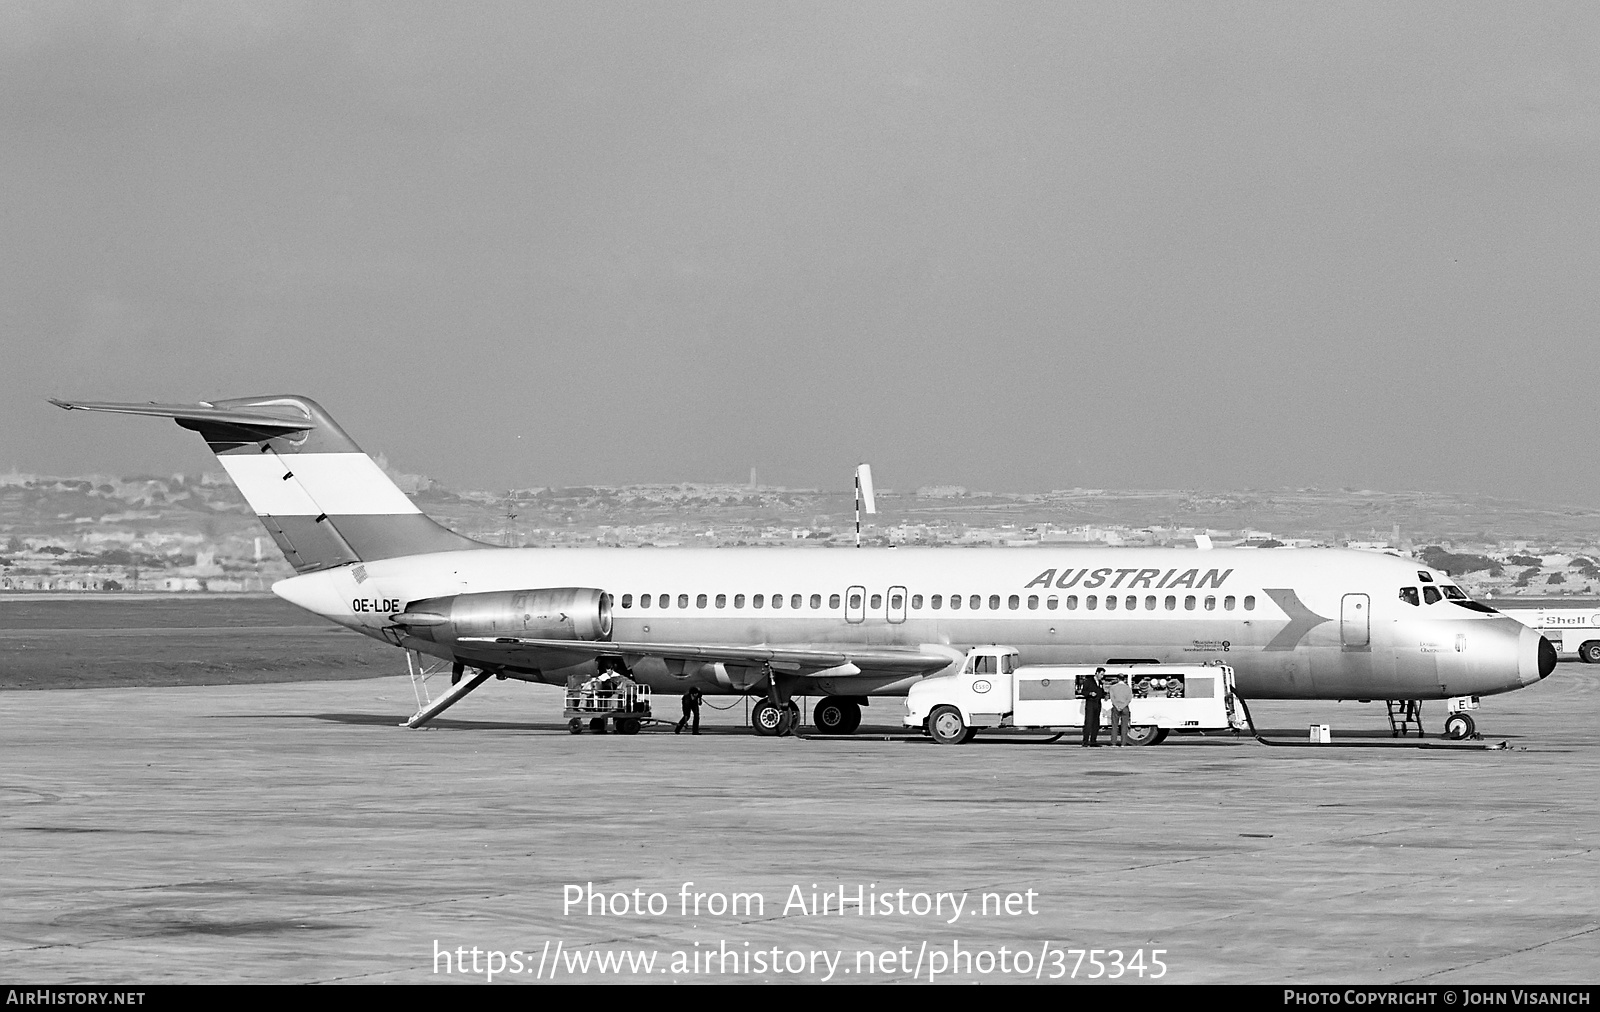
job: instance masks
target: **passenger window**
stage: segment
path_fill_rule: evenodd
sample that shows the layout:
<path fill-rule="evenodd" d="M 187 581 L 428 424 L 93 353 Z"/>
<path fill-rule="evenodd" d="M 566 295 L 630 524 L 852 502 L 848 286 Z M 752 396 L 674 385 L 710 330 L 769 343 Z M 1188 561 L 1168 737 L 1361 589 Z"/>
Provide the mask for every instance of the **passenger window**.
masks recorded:
<path fill-rule="evenodd" d="M 1018 595 L 1009 595 L 1007 602 L 1008 609 L 1013 610 L 1017 610 L 1020 605 L 1020 599 Z"/>
<path fill-rule="evenodd" d="M 1127 610 L 1136 610 L 1138 606 L 1138 599 L 1136 595 L 1128 595 L 1124 601 L 1124 605 Z"/>
<path fill-rule="evenodd" d="M 911 596 L 911 608 L 914 610 L 920 610 L 923 606 L 923 596 L 919 594 Z"/>
<path fill-rule="evenodd" d="M 1223 608 L 1229 611 L 1234 610 L 1236 602 L 1236 598 L 1231 595 L 1224 597 Z"/>
<path fill-rule="evenodd" d="M 1057 610 L 1059 604 L 1059 600 L 1056 596 L 1051 596 L 1046 599 L 1046 610 Z"/>
<path fill-rule="evenodd" d="M 953 610 L 959 610 L 962 606 L 962 599 L 960 595 L 951 595 L 950 600 L 950 608 Z"/>
<path fill-rule="evenodd" d="M 686 594 L 679 594 L 677 601 L 677 606 L 681 609 L 686 609 L 689 605 L 689 596 Z"/>
<path fill-rule="evenodd" d="M 890 597 L 890 608 L 897 611 L 903 607 L 903 598 L 901 594 L 892 594 Z"/>
<path fill-rule="evenodd" d="M 1254 610 L 1256 601 L 1255 597 L 1252 595 L 1248 595 L 1244 597 L 1243 604 L 1244 610 L 1249 611 Z"/>
<path fill-rule="evenodd" d="M 762 609 L 764 606 L 765 596 L 762 594 L 757 594 L 752 597 L 752 607 L 756 609 Z"/>
<path fill-rule="evenodd" d="M 870 596 L 870 608 L 876 610 L 882 606 L 882 595 L 875 593 Z"/>
<path fill-rule="evenodd" d="M 1096 610 L 1097 606 L 1097 595 L 1087 595 L 1085 598 L 1085 610 Z"/>
<path fill-rule="evenodd" d="M 1195 610 L 1196 604 L 1196 598 L 1192 595 L 1186 595 L 1184 603 L 1185 610 L 1191 611 Z"/>
<path fill-rule="evenodd" d="M 771 596 L 771 607 L 774 609 L 781 609 L 783 606 L 783 595 L 779 594 L 775 594 Z"/>
<path fill-rule="evenodd" d="M 643 609 L 648 609 L 651 605 L 652 595 L 648 594 L 645 594 L 640 597 L 639 606 Z"/>
<path fill-rule="evenodd" d="M 1000 599 L 999 595 L 991 595 L 989 598 L 989 606 L 990 610 L 998 610 L 1000 606 Z"/>
<path fill-rule="evenodd" d="M 737 609 L 742 609 L 745 605 L 746 597 L 742 594 L 737 594 L 734 598 L 734 607 Z"/>
<path fill-rule="evenodd" d="M 696 606 L 703 609 L 707 606 L 707 595 L 702 593 L 702 594 L 697 595 Z"/>
<path fill-rule="evenodd" d="M 1068 595 L 1066 599 L 1066 604 L 1067 610 L 1076 610 L 1078 606 L 1078 599 L 1077 595 Z"/>
<path fill-rule="evenodd" d="M 802 605 L 802 595 L 798 594 L 793 594 L 790 599 L 790 607 L 796 609 L 800 608 Z"/>
<path fill-rule="evenodd" d="M 623 594 L 621 600 L 621 606 L 625 609 L 631 608 L 632 604 L 632 594 Z"/>
<path fill-rule="evenodd" d="M 1037 595 L 1030 595 L 1028 599 L 1028 606 L 1029 610 L 1037 610 L 1039 606 L 1039 599 Z"/>
<path fill-rule="evenodd" d="M 860 609 L 862 606 L 862 595 L 854 593 L 851 593 L 849 600 L 849 607 L 852 609 Z"/>
<path fill-rule="evenodd" d="M 1177 601 L 1176 597 L 1173 595 L 1167 595 L 1164 604 L 1166 610 L 1171 611 L 1175 610 Z"/>
<path fill-rule="evenodd" d="M 1107 595 L 1105 602 L 1106 610 L 1115 610 L 1118 605 L 1118 598 L 1114 595 Z M 1090 600 L 1093 600 L 1092 595 Z"/>
<path fill-rule="evenodd" d="M 1441 600 L 1441 595 L 1438 589 L 1432 585 L 1422 587 L 1424 602 L 1430 605 L 1436 603 Z"/>
<path fill-rule="evenodd" d="M 981 596 L 975 594 L 970 596 L 968 603 L 969 608 L 973 610 L 981 609 Z"/>
<path fill-rule="evenodd" d="M 1402 587 L 1399 591 L 1399 599 L 1408 604 L 1415 606 L 1420 606 L 1418 589 L 1414 587 Z"/>
<path fill-rule="evenodd" d="M 812 609 L 820 609 L 822 601 L 820 593 L 811 595 L 809 604 Z"/>
<path fill-rule="evenodd" d="M 716 597 L 715 606 L 719 609 L 725 608 L 727 604 L 727 598 L 726 594 L 718 594 Z"/>
<path fill-rule="evenodd" d="M 1216 597 L 1208 595 L 1205 599 L 1204 606 L 1205 610 L 1210 611 L 1215 610 L 1216 604 Z"/>
<path fill-rule="evenodd" d="M 840 607 L 841 599 L 840 594 L 831 594 L 829 600 L 829 609 L 837 609 Z"/>
<path fill-rule="evenodd" d="M 930 603 L 931 608 L 935 610 L 940 610 L 942 605 L 942 595 L 936 595 L 931 596 Z"/>

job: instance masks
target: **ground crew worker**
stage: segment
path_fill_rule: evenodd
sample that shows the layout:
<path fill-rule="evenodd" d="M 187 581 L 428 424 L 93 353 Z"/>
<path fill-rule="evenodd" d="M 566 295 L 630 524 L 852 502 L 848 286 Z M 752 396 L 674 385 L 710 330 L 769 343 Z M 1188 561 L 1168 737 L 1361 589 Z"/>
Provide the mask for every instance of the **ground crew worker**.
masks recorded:
<path fill-rule="evenodd" d="M 1105 695 L 1105 691 L 1101 681 L 1105 672 L 1104 667 L 1096 668 L 1095 674 L 1085 681 L 1082 693 L 1084 701 L 1084 720 L 1081 747 L 1100 747 L 1097 740 L 1100 723 L 1101 702 Z"/>
<path fill-rule="evenodd" d="M 692 734 L 698 735 L 700 723 L 700 705 L 703 694 L 697 687 L 692 687 L 682 695 L 682 718 L 675 727 L 674 733 L 681 733 L 692 718 L 693 722 Z"/>
<path fill-rule="evenodd" d="M 1109 696 L 1112 707 L 1111 721 L 1113 744 L 1120 747 L 1126 744 L 1129 725 L 1132 690 L 1127 677 L 1123 677 L 1116 680 L 1109 689 Z"/>

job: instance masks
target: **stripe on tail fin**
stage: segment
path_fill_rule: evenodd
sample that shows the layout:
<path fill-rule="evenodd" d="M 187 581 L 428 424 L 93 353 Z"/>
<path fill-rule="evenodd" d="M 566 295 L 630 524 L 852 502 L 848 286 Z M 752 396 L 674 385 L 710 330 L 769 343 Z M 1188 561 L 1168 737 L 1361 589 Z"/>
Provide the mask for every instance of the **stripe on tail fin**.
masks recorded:
<path fill-rule="evenodd" d="M 435 552 L 487 547 L 446 529 L 422 513 L 314 400 L 296 395 L 274 395 L 181 405 L 50 401 L 63 408 L 172 418 L 181 426 L 201 434 L 295 570 L 304 573 L 356 562 Z"/>

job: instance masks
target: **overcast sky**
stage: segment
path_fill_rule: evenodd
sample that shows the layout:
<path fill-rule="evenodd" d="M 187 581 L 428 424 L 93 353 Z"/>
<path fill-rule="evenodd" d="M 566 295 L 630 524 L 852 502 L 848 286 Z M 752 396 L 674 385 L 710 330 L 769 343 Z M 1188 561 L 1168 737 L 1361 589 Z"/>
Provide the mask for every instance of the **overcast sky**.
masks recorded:
<path fill-rule="evenodd" d="M 167 423 L 64 414 L 44 397 L 182 401 L 289 391 L 316 397 L 362 445 L 404 469 L 475 487 L 734 479 L 845 489 L 857 459 L 872 461 L 881 484 L 959 483 L 981 488 L 1298 486 L 1445 489 L 1600 504 L 1600 5 L 1589 3 L 1160 4 L 710 3 L 9 3 L 0 5 L 0 470 L 143 472 L 216 468 L 198 438 Z"/>

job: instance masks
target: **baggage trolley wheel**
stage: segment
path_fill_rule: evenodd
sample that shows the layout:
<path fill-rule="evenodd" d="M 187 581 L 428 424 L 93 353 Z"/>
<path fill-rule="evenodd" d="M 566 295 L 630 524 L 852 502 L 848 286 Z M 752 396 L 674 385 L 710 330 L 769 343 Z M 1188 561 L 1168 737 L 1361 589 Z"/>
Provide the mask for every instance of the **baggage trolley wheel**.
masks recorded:
<path fill-rule="evenodd" d="M 624 735 L 634 735 L 638 734 L 641 728 L 642 724 L 640 720 L 636 718 L 619 718 L 615 721 L 616 733 Z"/>
<path fill-rule="evenodd" d="M 568 723 L 568 729 L 570 734 L 574 735 L 578 735 L 582 733 L 582 720 L 579 718 L 571 718 Z"/>

